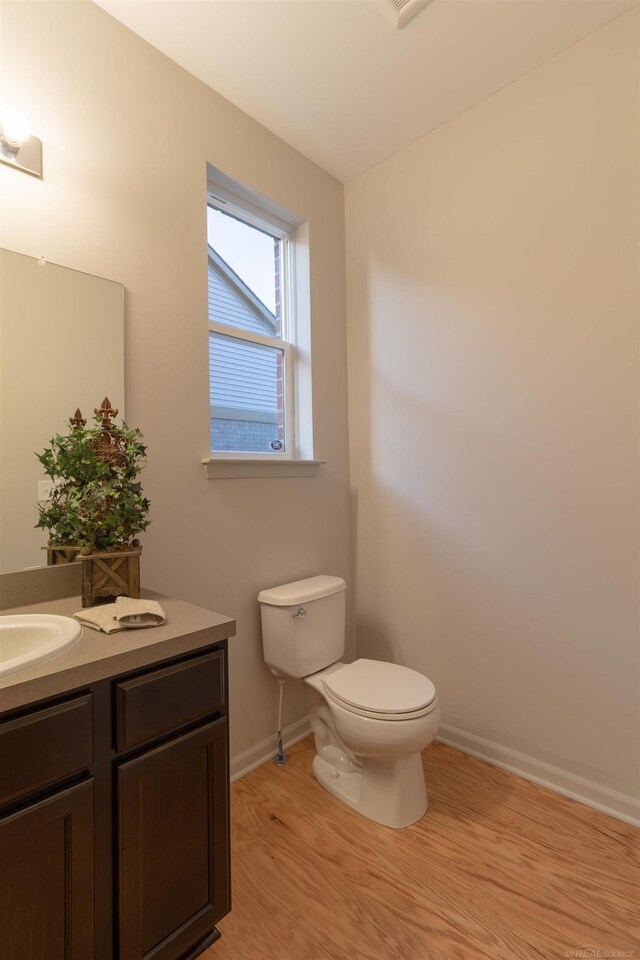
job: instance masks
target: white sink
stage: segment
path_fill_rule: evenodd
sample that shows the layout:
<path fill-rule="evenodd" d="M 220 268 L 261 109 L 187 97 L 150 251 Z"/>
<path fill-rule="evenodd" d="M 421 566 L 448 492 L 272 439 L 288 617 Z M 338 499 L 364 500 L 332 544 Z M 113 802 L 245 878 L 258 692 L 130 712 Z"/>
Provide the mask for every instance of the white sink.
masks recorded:
<path fill-rule="evenodd" d="M 82 635 L 82 627 L 77 621 L 69 617 L 44 614 L 15 615 L 0 616 L 0 678 L 55 657 L 77 643 Z"/>

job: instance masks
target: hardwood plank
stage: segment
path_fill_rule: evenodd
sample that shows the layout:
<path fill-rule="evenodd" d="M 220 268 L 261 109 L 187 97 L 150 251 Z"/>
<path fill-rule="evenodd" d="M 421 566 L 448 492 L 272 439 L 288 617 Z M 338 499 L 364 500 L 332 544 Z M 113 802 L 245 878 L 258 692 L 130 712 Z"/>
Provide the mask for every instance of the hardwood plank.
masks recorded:
<path fill-rule="evenodd" d="M 423 754 L 431 805 L 425 819 L 406 830 L 394 831 L 364 819 L 324 791 L 312 776 L 313 741 L 309 739 L 292 748 L 285 768 L 268 763 L 232 786 L 233 911 L 219 925 L 223 938 L 203 954 L 203 960 L 371 960 L 554 960 L 587 945 L 640 957 L 640 867 L 639 830 L 438 743 Z"/>

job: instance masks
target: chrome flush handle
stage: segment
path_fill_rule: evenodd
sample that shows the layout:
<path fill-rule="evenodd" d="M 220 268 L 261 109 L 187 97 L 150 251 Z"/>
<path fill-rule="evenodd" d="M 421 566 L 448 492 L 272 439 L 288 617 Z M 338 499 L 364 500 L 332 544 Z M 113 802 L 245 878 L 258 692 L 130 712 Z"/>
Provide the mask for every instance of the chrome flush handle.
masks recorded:
<path fill-rule="evenodd" d="M 307 615 L 307 610 L 301 606 L 296 612 L 296 613 L 292 615 L 292 618 L 298 620 L 305 618 Z"/>

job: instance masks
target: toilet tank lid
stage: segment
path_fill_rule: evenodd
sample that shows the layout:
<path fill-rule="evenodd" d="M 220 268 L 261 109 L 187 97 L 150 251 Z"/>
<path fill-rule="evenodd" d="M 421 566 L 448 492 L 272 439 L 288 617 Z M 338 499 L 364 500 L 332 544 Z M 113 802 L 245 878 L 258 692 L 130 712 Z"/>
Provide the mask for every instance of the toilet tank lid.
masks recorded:
<path fill-rule="evenodd" d="M 269 605 L 280 606 L 292 606 L 318 599 L 346 590 L 346 583 L 342 578 L 324 575 L 319 575 L 261 591 L 258 596 L 258 602 Z"/>

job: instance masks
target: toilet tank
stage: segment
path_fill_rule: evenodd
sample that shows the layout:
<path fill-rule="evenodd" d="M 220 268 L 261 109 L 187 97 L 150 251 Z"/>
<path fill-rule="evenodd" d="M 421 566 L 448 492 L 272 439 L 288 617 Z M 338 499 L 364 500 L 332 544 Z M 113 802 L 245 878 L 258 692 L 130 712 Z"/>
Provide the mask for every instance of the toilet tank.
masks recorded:
<path fill-rule="evenodd" d="M 327 576 L 316 576 L 263 591 L 258 595 L 261 611 L 264 659 L 268 667 L 276 674 L 296 678 L 306 677 L 341 659 L 344 652 L 345 640 L 345 599 L 346 583 L 342 578 Z"/>

